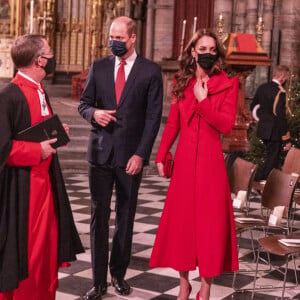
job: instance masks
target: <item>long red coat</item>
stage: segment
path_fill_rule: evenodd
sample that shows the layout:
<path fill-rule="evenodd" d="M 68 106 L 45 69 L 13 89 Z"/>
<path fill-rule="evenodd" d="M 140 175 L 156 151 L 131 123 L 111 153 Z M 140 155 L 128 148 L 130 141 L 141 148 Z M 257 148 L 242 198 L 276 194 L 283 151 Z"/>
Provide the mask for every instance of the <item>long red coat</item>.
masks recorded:
<path fill-rule="evenodd" d="M 192 79 L 185 90 L 183 99 L 172 104 L 157 156 L 156 162 L 163 162 L 166 154 L 171 147 L 180 131 L 180 135 L 174 159 L 174 169 L 150 261 L 150 267 L 170 267 L 179 271 L 186 271 L 193 270 L 198 266 L 201 277 L 213 277 L 227 271 L 234 271 L 238 269 L 237 247 L 232 206 L 229 187 L 221 145 L 220 133 L 228 133 L 234 126 L 238 93 L 238 77 L 230 79 L 223 73 L 211 77 L 208 82 L 208 97 L 198 104 L 194 95 L 193 88 L 197 79 Z"/>

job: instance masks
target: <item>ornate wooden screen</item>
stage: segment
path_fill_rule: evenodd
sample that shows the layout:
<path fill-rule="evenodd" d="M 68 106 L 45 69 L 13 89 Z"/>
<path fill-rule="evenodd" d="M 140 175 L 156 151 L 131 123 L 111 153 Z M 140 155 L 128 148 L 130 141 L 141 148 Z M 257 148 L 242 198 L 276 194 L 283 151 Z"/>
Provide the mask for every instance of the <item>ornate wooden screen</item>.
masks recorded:
<path fill-rule="evenodd" d="M 125 2 L 124 0 L 119 1 L 115 0 L 56 0 L 55 42 L 55 46 L 57 61 L 57 71 L 70 72 L 80 72 L 88 68 L 94 59 L 101 56 L 105 56 L 110 53 L 108 46 L 108 33 L 111 22 L 116 17 L 124 14 Z"/>
<path fill-rule="evenodd" d="M 91 61 L 91 50 L 94 45 L 92 45 L 93 35 L 97 32 L 98 16 L 96 12 L 100 1 L 82 0 L 57 0 L 56 9 L 55 36 L 55 48 L 57 63 L 56 71 L 73 72 L 80 72 L 89 66 Z"/>

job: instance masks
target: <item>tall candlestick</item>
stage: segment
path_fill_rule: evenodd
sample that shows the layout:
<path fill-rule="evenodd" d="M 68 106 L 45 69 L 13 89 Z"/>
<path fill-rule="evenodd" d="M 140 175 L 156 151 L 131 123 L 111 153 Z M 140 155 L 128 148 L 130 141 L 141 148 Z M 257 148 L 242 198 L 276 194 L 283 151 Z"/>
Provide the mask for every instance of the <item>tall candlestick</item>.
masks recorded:
<path fill-rule="evenodd" d="M 182 34 L 182 38 L 180 39 L 184 40 L 185 36 L 186 21 L 187 20 L 183 20 Z"/>
<path fill-rule="evenodd" d="M 258 21 L 256 25 L 256 38 L 259 43 L 263 42 L 262 41 L 262 39 L 264 31 L 264 25 L 263 20 L 261 16 L 259 16 Z"/>
<path fill-rule="evenodd" d="M 193 35 L 194 35 L 196 31 L 197 21 L 197 17 L 194 17 L 194 21 L 193 30 Z"/>
<path fill-rule="evenodd" d="M 34 0 L 31 0 L 30 3 L 30 28 L 29 33 L 32 34 L 33 32 L 33 23 L 34 7 Z"/>
<path fill-rule="evenodd" d="M 218 35 L 218 37 L 222 40 L 223 33 L 224 29 L 224 19 L 222 15 L 223 14 L 220 14 L 218 19 L 217 20 L 216 27 L 218 28 L 216 28 Z"/>

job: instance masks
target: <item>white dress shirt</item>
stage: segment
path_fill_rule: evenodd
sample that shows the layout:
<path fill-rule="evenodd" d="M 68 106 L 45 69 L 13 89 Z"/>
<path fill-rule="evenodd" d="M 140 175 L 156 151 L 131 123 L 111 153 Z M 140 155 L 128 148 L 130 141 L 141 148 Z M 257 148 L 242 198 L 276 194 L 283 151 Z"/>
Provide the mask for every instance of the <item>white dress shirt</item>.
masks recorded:
<path fill-rule="evenodd" d="M 137 54 L 135 50 L 134 50 L 133 54 L 126 59 L 126 63 L 124 67 L 125 69 L 125 82 L 126 82 L 130 72 L 132 68 L 134 63 L 137 56 Z M 114 77 L 115 81 L 116 79 L 118 70 L 122 59 L 121 58 L 116 56 L 115 59 Z"/>

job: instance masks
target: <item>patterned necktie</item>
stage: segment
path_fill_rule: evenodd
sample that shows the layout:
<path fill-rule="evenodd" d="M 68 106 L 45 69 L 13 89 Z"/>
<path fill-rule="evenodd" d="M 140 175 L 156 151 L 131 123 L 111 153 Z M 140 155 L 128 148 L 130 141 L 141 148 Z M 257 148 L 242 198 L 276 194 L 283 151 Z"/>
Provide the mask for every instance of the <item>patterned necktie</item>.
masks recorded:
<path fill-rule="evenodd" d="M 119 102 L 123 89 L 125 85 L 125 70 L 124 66 L 125 66 L 126 62 L 125 60 L 121 60 L 120 65 L 118 70 L 116 79 L 115 84 L 115 91 L 117 104 L 119 104 Z"/>

